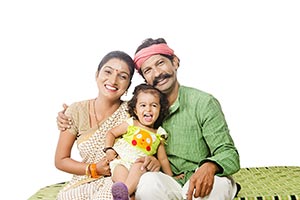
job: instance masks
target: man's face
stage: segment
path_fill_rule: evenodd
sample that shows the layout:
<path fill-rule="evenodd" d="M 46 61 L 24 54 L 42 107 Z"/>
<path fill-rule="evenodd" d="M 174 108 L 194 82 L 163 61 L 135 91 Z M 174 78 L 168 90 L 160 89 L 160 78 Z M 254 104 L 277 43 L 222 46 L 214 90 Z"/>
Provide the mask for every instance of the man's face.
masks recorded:
<path fill-rule="evenodd" d="M 177 77 L 176 73 L 178 66 L 177 64 L 174 65 L 168 58 L 158 54 L 152 56 L 145 61 L 141 66 L 141 71 L 145 79 L 148 84 L 152 85 L 164 93 L 168 94 L 172 91 L 175 86 L 177 82 Z"/>

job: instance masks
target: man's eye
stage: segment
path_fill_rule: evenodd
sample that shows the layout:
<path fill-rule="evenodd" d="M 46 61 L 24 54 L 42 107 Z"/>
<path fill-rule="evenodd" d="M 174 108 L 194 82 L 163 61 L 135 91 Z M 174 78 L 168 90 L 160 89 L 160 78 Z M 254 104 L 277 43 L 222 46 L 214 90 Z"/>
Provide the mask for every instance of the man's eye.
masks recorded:
<path fill-rule="evenodd" d="M 164 61 L 163 60 L 159 62 L 158 65 L 160 66 L 164 64 Z"/>
<path fill-rule="evenodd" d="M 150 69 L 147 69 L 143 71 L 143 74 L 146 74 L 150 72 Z"/>

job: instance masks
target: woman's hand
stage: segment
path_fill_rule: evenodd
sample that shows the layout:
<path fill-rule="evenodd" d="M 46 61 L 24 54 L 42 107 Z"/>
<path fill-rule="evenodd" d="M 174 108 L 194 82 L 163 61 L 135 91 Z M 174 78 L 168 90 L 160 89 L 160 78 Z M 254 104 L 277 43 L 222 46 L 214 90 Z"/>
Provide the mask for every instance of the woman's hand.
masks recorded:
<path fill-rule="evenodd" d="M 97 163 L 96 162 L 97 173 L 98 175 L 103 176 L 111 176 L 111 173 L 108 159 L 105 157 L 103 158 Z"/>
<path fill-rule="evenodd" d="M 57 125 L 59 130 L 61 131 L 65 131 L 65 130 L 70 128 L 70 126 L 72 123 L 71 119 L 69 118 L 64 114 L 66 110 L 68 107 L 68 105 L 64 104 L 63 105 L 63 110 L 59 112 L 58 111 L 57 121 Z"/>
<path fill-rule="evenodd" d="M 141 170 L 147 169 L 145 170 L 149 171 L 154 172 L 160 171 L 161 165 L 159 161 L 153 156 L 146 156 L 144 157 L 139 158 L 134 162 L 142 162 L 143 164 L 141 168 Z"/>

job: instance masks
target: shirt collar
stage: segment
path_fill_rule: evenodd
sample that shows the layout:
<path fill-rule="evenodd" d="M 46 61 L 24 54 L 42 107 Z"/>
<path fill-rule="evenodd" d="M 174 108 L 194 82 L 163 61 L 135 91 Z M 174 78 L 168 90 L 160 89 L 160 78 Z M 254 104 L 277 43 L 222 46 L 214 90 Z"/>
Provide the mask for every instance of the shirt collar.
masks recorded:
<path fill-rule="evenodd" d="M 179 86 L 178 96 L 177 97 L 174 103 L 170 106 L 169 110 L 170 114 L 174 113 L 175 112 L 179 109 L 180 105 L 180 99 L 181 87 Z"/>

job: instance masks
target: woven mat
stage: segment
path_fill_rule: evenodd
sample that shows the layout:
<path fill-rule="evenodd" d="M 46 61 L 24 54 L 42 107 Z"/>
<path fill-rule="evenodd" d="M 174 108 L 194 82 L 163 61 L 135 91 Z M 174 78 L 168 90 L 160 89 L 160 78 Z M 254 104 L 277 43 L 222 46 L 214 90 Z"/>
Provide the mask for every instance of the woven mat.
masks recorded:
<path fill-rule="evenodd" d="M 300 199 L 300 167 L 293 167 L 282 166 L 278 167 L 270 167 L 248 168 L 242 168 L 239 172 L 234 175 L 234 179 L 241 185 L 241 189 L 238 195 L 238 197 L 234 200 L 296 200 Z"/>
<path fill-rule="evenodd" d="M 247 168 L 242 168 L 239 172 L 234 175 L 234 179 L 241 185 L 241 189 L 238 195 L 234 200 L 300 200 L 300 167 L 293 167 L 282 166 L 278 167 L 269 167 Z M 29 200 L 55 200 L 58 192 L 66 183 L 58 183 L 42 188 L 29 198 Z"/>
<path fill-rule="evenodd" d="M 58 193 L 66 184 L 66 182 L 62 182 L 64 183 L 58 183 L 44 187 L 39 190 L 33 195 L 27 200 L 56 200 L 56 197 Z"/>

